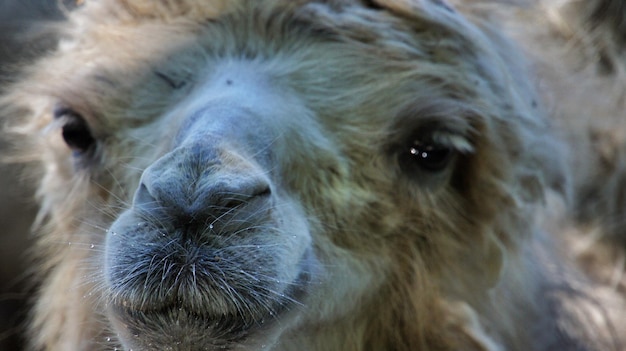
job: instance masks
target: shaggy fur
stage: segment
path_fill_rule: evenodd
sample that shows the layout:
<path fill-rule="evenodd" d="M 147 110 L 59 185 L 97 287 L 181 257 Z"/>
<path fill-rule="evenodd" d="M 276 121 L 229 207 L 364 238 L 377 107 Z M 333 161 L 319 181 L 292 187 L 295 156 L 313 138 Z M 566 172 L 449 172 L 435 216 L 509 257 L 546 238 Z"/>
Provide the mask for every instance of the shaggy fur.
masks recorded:
<path fill-rule="evenodd" d="M 33 308 L 31 348 L 37 350 L 449 350 L 619 350 L 625 303 L 593 263 L 580 269 L 571 254 L 584 230 L 570 222 L 569 198 L 579 201 L 592 168 L 565 153 L 552 125 L 560 126 L 564 144 L 586 128 L 584 112 L 567 121 L 564 111 L 589 108 L 568 94 L 581 93 L 567 84 L 572 75 L 620 96 L 622 26 L 601 4 L 621 7 L 619 1 L 598 1 L 590 18 L 574 3 L 558 8 L 542 2 L 499 3 L 474 1 L 344 0 L 195 0 L 173 1 L 112 0 L 84 2 L 59 29 L 59 47 L 27 70 L 3 101 L 6 112 L 21 116 L 13 131 L 25 137 L 23 158 L 40 166 L 40 292 Z M 558 45 L 577 22 L 585 26 L 571 51 L 589 53 L 577 63 Z M 618 121 L 619 108 L 605 107 L 606 123 Z M 500 32 L 507 32 L 522 48 L 515 49 Z M 624 285 L 619 277 L 612 280 L 613 287 Z"/>

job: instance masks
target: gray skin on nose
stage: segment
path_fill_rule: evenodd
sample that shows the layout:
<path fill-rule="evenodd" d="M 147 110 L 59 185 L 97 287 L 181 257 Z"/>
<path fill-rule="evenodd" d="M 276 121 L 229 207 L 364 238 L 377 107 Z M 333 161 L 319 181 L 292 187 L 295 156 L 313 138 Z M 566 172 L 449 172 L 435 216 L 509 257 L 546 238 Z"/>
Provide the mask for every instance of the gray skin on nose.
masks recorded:
<path fill-rule="evenodd" d="M 214 229 L 214 233 L 237 231 L 239 227 L 253 225 L 268 211 L 271 192 L 269 182 L 252 164 L 234 152 L 220 151 L 209 141 L 188 143 L 177 148 L 160 159 L 144 171 L 133 201 L 134 209 L 148 218 L 166 218 L 171 225 L 180 229 L 184 233 L 205 232 L 207 227 Z"/>
<path fill-rule="evenodd" d="M 253 111 L 228 103 L 214 103 L 197 110 L 184 120 L 177 135 L 174 149 L 162 157 L 144 171 L 133 200 L 133 209 L 148 218 L 160 218 L 183 233 L 205 232 L 209 226 L 213 233 L 231 234 L 246 226 L 252 226 L 263 220 L 271 204 L 270 180 L 257 161 L 265 163 L 268 156 L 258 150 L 268 150 L 266 143 L 272 139 L 264 133 L 258 117 Z M 253 129 L 244 126 L 256 125 Z"/>

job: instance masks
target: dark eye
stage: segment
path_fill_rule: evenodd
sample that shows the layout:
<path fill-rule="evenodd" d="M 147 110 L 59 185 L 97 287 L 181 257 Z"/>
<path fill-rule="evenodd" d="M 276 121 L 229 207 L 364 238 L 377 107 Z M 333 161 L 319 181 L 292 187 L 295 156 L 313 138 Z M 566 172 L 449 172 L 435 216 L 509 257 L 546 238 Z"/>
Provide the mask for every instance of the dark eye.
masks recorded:
<path fill-rule="evenodd" d="M 54 110 L 54 118 L 62 120 L 62 135 L 64 140 L 70 149 L 76 153 L 80 154 L 89 151 L 95 144 L 95 140 L 85 120 L 80 114 L 73 110 L 65 107 L 61 107 Z"/>
<path fill-rule="evenodd" d="M 409 151 L 410 157 L 414 163 L 422 169 L 434 172 L 436 171 L 440 171 L 446 167 L 450 160 L 453 154 L 453 152 L 450 147 L 439 145 L 433 142 L 424 142 L 418 139 L 413 141 L 413 144 L 410 146 Z"/>
<path fill-rule="evenodd" d="M 398 161 L 401 168 L 404 172 L 410 175 L 423 172 L 434 173 L 440 172 L 446 169 L 456 153 L 456 149 L 446 143 L 434 141 L 432 137 L 428 135 L 423 137 L 422 136 L 414 137 L 401 147 Z"/>

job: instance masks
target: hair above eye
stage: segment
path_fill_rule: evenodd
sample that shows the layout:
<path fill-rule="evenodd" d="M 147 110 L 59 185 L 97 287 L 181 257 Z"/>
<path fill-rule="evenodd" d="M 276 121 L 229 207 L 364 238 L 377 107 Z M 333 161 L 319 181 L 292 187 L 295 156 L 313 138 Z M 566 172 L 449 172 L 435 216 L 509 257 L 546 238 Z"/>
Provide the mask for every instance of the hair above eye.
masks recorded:
<path fill-rule="evenodd" d="M 62 120 L 62 137 L 70 149 L 76 153 L 81 154 L 90 150 L 96 141 L 92 134 L 88 125 L 84 118 L 80 114 L 73 110 L 65 107 L 55 109 L 53 118 Z"/>

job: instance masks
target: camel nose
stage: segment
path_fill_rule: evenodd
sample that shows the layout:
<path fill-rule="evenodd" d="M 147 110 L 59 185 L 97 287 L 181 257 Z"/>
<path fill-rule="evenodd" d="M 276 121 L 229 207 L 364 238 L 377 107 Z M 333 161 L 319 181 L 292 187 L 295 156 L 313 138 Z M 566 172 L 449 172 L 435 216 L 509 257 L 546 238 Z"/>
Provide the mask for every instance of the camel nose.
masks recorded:
<path fill-rule="evenodd" d="M 195 144 L 180 147 L 165 155 L 144 171 L 133 201 L 135 209 L 151 218 L 167 218 L 170 223 L 177 227 L 220 227 L 214 231 L 226 233 L 235 231 L 241 226 L 248 226 L 259 221 L 258 217 L 264 214 L 269 205 L 271 190 L 269 181 L 256 165 L 235 153 Z"/>

